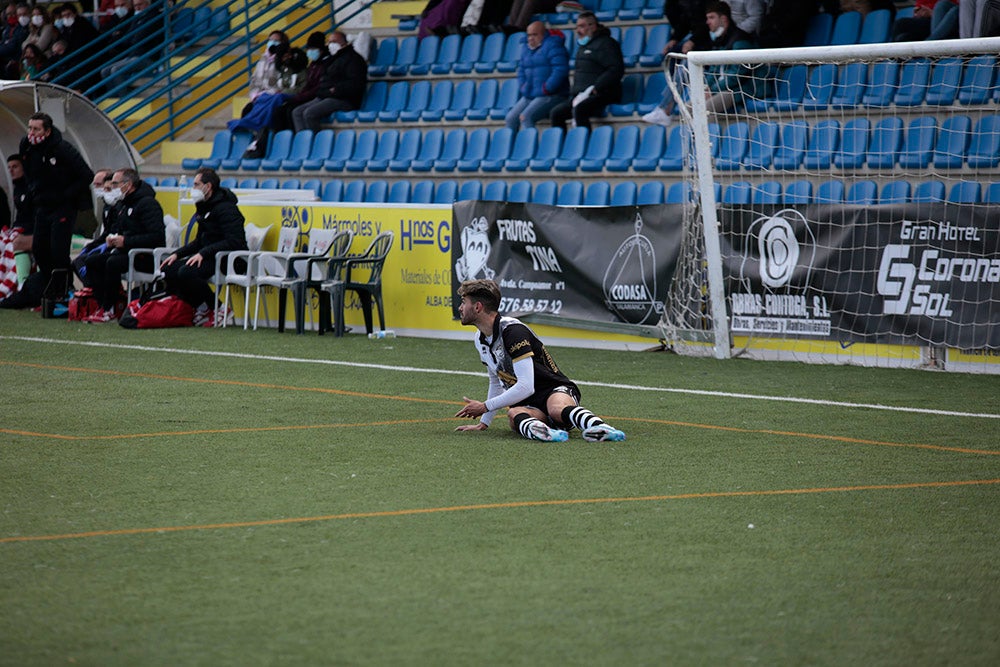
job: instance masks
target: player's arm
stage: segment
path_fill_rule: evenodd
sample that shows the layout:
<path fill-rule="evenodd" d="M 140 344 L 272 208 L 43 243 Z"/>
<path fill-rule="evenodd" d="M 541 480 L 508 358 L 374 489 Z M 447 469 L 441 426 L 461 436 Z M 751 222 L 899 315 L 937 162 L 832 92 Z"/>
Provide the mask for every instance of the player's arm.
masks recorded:
<path fill-rule="evenodd" d="M 503 391 L 498 379 L 494 382 L 495 376 L 491 375 L 491 383 L 488 397 L 486 401 L 481 402 L 467 397 L 462 397 L 466 404 L 455 416 L 460 417 L 483 417 L 487 419 L 484 426 L 488 426 L 497 410 L 514 405 L 530 397 L 534 392 L 534 367 L 531 355 L 526 355 L 514 362 L 514 372 L 517 379 L 514 385 Z"/>

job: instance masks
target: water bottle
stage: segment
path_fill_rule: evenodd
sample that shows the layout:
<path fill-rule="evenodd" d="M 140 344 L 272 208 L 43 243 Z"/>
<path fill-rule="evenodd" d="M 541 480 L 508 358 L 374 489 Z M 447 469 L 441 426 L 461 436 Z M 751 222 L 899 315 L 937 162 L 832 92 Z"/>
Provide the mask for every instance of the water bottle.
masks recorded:
<path fill-rule="evenodd" d="M 385 330 L 383 331 L 377 331 L 368 334 L 368 338 L 373 340 L 389 338 L 396 338 L 396 333 L 392 330 Z"/>
<path fill-rule="evenodd" d="M 178 185 L 182 192 L 188 188 L 188 178 L 186 174 L 181 174 L 178 180 Z"/>

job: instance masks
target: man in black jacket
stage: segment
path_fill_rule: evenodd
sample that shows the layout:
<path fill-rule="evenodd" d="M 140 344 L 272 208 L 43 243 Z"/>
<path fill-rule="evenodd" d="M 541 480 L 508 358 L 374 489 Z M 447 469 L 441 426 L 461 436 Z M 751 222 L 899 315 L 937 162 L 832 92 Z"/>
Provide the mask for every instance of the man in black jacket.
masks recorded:
<path fill-rule="evenodd" d="M 53 127 L 52 118 L 42 111 L 32 115 L 28 121 L 28 134 L 20 143 L 20 153 L 23 158 L 26 183 L 31 202 L 35 209 L 35 230 L 32 249 L 44 285 L 48 285 L 54 271 L 63 271 L 68 284 L 55 286 L 49 298 L 58 298 L 54 291 L 65 292 L 68 287 L 71 243 L 78 210 L 89 208 L 92 204 L 89 188 L 93 175 L 90 167 L 74 146 L 63 139 L 59 130 Z"/>
<path fill-rule="evenodd" d="M 113 217 L 105 228 L 102 239 L 97 239 L 107 248 L 102 252 L 91 253 L 85 260 L 84 284 L 93 289 L 101 310 L 85 320 L 89 322 L 108 322 L 116 319 L 121 314 L 115 311 L 121 290 L 121 275 L 128 270 L 128 251 L 134 248 L 153 248 L 165 245 L 165 231 L 162 208 L 156 199 L 153 188 L 141 180 L 135 169 L 123 169 L 115 172 L 111 181 L 111 189 L 104 201 L 114 207 Z M 150 272 L 153 268 L 151 255 L 141 254 L 136 259 L 136 268 L 141 271 Z"/>
<path fill-rule="evenodd" d="M 554 107 L 550 113 L 550 120 L 553 127 L 565 128 L 566 121 L 572 117 L 576 126 L 590 128 L 589 118 L 600 114 L 607 105 L 620 102 L 622 95 L 622 81 L 625 69 L 620 44 L 612 38 L 608 29 L 598 23 L 594 13 L 589 11 L 578 14 L 576 29 L 578 47 L 570 99 Z"/>
<path fill-rule="evenodd" d="M 248 250 L 244 228 L 245 219 L 237 205 L 237 197 L 229 190 L 221 187 L 219 177 L 213 169 L 201 168 L 196 173 L 190 194 L 195 203 L 198 228 L 196 236 L 191 242 L 175 251 L 163 261 L 161 268 L 164 272 L 168 292 L 177 296 L 196 308 L 195 323 L 210 326 L 220 317 L 228 317 L 228 313 L 212 314 L 210 304 L 214 303 L 214 295 L 208 284 L 215 271 L 215 257 L 218 252 Z"/>
<path fill-rule="evenodd" d="M 324 120 L 333 112 L 355 110 L 361 106 L 367 83 L 367 62 L 347 42 L 345 34 L 335 30 L 328 45 L 330 56 L 316 92 L 316 98 L 295 108 L 292 113 L 293 124 L 296 132 L 306 129 L 319 131 Z"/>

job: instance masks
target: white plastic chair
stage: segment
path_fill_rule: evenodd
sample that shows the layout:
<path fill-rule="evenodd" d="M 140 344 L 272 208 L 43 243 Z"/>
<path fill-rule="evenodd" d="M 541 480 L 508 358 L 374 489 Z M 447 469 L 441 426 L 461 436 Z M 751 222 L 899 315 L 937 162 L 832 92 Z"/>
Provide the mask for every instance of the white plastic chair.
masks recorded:
<path fill-rule="evenodd" d="M 269 231 L 273 225 L 262 227 L 250 223 L 245 225 L 246 240 L 248 249 L 244 251 L 234 251 L 223 253 L 218 253 L 216 257 L 216 301 L 218 302 L 219 289 L 223 288 L 222 306 L 228 308 L 230 304 L 230 287 L 234 285 L 244 289 L 244 306 L 243 327 L 245 331 L 248 327 L 249 318 L 250 291 L 255 285 L 254 279 L 256 272 L 255 268 L 260 249 Z M 223 328 L 227 326 L 226 317 L 221 318 Z M 225 274 L 220 270 L 224 261 L 226 266 Z"/>
<path fill-rule="evenodd" d="M 128 251 L 128 269 L 126 275 L 126 294 L 128 299 L 132 298 L 133 287 L 142 284 L 150 284 L 163 277 L 163 274 L 159 267 L 165 257 L 169 256 L 174 250 L 180 246 L 182 228 L 178 220 L 168 214 L 164 217 L 165 233 L 165 245 L 154 249 L 144 248 L 133 248 Z M 153 271 L 149 272 L 136 270 L 135 261 L 138 256 L 152 254 Z"/>

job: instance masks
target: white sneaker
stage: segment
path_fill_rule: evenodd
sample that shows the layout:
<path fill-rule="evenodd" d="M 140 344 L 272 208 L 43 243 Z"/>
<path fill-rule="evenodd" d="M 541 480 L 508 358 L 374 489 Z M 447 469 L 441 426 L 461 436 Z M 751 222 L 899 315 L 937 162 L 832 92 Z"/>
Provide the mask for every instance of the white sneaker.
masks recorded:
<path fill-rule="evenodd" d="M 232 308 L 221 306 L 215 311 L 214 324 L 215 327 L 231 326 L 235 324 L 234 314 Z"/>
<path fill-rule="evenodd" d="M 673 122 L 670 116 L 660 107 L 656 107 L 650 112 L 642 116 L 642 120 L 647 123 L 666 126 L 670 126 Z"/>
<path fill-rule="evenodd" d="M 529 427 L 533 438 L 533 439 L 550 442 L 564 442 L 568 440 L 568 434 L 565 430 L 553 429 L 538 420 Z"/>
<path fill-rule="evenodd" d="M 588 442 L 592 442 L 615 441 L 613 442 L 624 441 L 626 438 L 624 432 L 614 428 L 605 423 L 587 429 L 582 432 L 583 439 Z"/>

